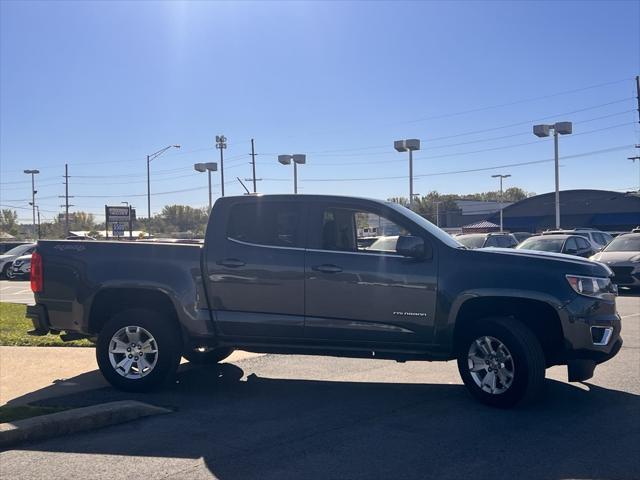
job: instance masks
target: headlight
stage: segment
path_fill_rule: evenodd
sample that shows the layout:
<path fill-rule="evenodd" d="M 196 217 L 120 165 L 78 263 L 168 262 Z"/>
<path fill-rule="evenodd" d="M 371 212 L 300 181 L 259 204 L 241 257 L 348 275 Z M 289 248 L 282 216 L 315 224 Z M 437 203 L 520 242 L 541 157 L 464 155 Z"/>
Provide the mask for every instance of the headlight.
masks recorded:
<path fill-rule="evenodd" d="M 579 294 L 591 297 L 606 299 L 612 299 L 617 293 L 617 287 L 612 283 L 610 278 L 594 277 L 570 275 L 566 275 L 567 280 L 572 288 Z"/>

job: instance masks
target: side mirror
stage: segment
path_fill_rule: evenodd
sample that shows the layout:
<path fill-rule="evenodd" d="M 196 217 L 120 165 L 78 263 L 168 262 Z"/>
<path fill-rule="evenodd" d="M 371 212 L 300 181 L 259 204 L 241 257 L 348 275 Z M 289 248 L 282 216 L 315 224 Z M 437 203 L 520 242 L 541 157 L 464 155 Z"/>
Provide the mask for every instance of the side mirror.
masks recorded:
<path fill-rule="evenodd" d="M 408 257 L 419 259 L 428 259 L 432 257 L 431 245 L 425 243 L 421 237 L 407 235 L 405 236 L 399 236 L 396 245 L 396 253 Z"/>

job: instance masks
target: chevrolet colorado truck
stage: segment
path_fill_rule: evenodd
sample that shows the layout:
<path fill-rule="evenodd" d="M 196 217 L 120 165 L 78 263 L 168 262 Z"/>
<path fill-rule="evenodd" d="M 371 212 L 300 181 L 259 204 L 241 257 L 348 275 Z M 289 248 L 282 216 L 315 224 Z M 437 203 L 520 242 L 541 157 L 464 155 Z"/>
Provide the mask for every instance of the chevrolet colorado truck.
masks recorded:
<path fill-rule="evenodd" d="M 622 343 L 611 270 L 603 264 L 568 255 L 498 248 L 467 250 L 452 237 L 406 207 L 383 201 L 347 197 L 314 195 L 252 195 L 220 198 L 212 209 L 203 245 L 89 241 L 39 241 L 32 259 L 31 285 L 37 304 L 27 309 L 37 335 L 60 334 L 63 340 L 94 338 L 99 368 L 108 381 L 117 388 L 141 392 L 160 386 L 174 375 L 181 356 L 198 363 L 217 363 L 236 349 L 266 353 L 324 355 L 397 360 L 456 360 L 464 384 L 476 399 L 491 406 L 508 407 L 536 398 L 543 388 L 546 367 L 567 364 L 569 382 L 590 379 L 596 365 L 617 355 Z M 358 238 L 375 228 L 379 235 L 396 236 L 395 242 L 381 250 Z"/>

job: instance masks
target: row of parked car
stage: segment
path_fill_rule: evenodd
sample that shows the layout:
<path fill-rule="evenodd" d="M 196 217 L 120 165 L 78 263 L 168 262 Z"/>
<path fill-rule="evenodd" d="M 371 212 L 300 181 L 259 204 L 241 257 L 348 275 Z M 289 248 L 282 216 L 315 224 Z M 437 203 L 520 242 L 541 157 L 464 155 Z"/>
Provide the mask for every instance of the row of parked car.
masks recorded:
<path fill-rule="evenodd" d="M 28 279 L 31 271 L 31 255 L 35 249 L 36 243 L 3 242 L 0 248 L 2 248 L 0 256 L 0 277 L 11 279 Z"/>
<path fill-rule="evenodd" d="M 583 228 L 567 230 L 551 230 L 535 235 L 526 232 L 504 233 L 484 233 L 455 235 L 456 240 L 468 248 L 475 248 L 496 247 L 548 252 L 579 256 L 607 264 L 615 274 L 615 281 L 619 286 L 640 287 L 640 228 L 633 229 L 630 233 L 616 232 L 615 236 L 608 233 L 592 229 Z"/>

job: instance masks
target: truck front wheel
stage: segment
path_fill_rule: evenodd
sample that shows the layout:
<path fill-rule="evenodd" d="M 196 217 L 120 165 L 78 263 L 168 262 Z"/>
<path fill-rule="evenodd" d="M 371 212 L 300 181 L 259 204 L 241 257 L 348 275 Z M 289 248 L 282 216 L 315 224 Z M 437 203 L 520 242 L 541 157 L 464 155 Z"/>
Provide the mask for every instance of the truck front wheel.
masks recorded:
<path fill-rule="evenodd" d="M 464 384 L 473 396 L 481 402 L 495 407 L 509 408 L 523 401 L 528 402 L 537 399 L 543 389 L 545 374 L 545 357 L 537 337 L 525 326 L 514 318 L 488 318 L 477 323 L 466 333 L 459 345 L 458 368 Z"/>
<path fill-rule="evenodd" d="M 115 387 L 122 390 L 140 392 L 149 391 L 164 383 L 175 374 L 179 362 L 181 346 L 175 339 L 180 337 L 170 319 L 159 313 L 144 309 L 128 309 L 114 315 L 104 326 L 99 334 L 96 349 L 97 362 L 104 377 Z"/>

